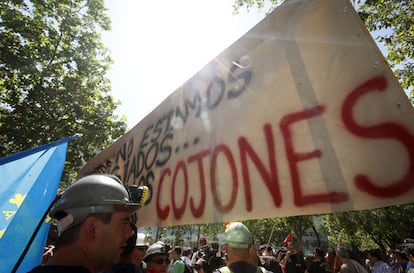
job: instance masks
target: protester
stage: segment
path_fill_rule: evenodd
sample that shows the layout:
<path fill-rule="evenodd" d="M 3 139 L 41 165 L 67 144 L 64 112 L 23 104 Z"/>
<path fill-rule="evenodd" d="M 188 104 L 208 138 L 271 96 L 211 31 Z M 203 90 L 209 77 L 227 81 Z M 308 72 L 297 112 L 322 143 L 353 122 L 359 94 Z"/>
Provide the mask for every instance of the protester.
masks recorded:
<path fill-rule="evenodd" d="M 193 254 L 191 260 L 191 264 L 192 266 L 196 263 L 198 259 L 202 257 L 203 255 L 199 254 L 202 253 L 207 246 L 207 239 L 204 237 L 200 237 L 199 240 L 199 246 L 197 250 L 192 252 L 194 253 Z"/>
<path fill-rule="evenodd" d="M 408 258 L 406 254 L 400 250 L 399 249 L 397 250 L 392 251 L 392 256 L 393 264 L 392 262 L 393 268 L 393 273 L 405 273 L 407 269 Z"/>
<path fill-rule="evenodd" d="M 252 237 L 249 231 L 245 225 L 239 222 L 232 222 L 228 227 L 225 233 L 225 239 L 224 237 L 226 252 L 227 260 L 227 266 L 222 267 L 218 270 L 222 273 L 256 273 L 265 272 L 265 268 L 262 272 L 261 268 L 257 266 L 257 260 L 255 265 L 253 261 L 252 263 L 251 257 L 257 257 L 257 251 Z"/>
<path fill-rule="evenodd" d="M 260 246 L 259 255 L 262 256 L 274 256 L 273 250 L 271 245 L 262 245 Z"/>
<path fill-rule="evenodd" d="M 287 245 L 287 252 L 283 259 L 282 259 L 281 263 L 284 268 L 286 273 L 304 273 L 306 269 L 306 266 L 304 260 L 303 255 L 297 250 L 292 242 L 288 242 Z"/>
<path fill-rule="evenodd" d="M 341 266 L 341 262 L 338 258 L 336 254 L 336 251 L 332 248 L 328 248 L 325 258 L 330 267 L 331 272 L 337 273 L 338 272 L 339 272 Z"/>
<path fill-rule="evenodd" d="M 191 263 L 192 249 L 190 247 L 183 249 L 182 254 L 182 255 L 181 259 L 187 264 L 191 266 Z"/>
<path fill-rule="evenodd" d="M 181 259 L 182 249 L 181 247 L 174 247 L 174 248 L 171 253 L 171 257 L 173 260 L 173 267 L 172 272 L 175 273 L 184 273 L 185 271 L 185 264 L 183 260 Z"/>
<path fill-rule="evenodd" d="M 266 245 L 264 246 L 263 246 L 260 257 L 259 257 L 261 264 L 265 269 L 274 273 L 282 273 L 282 269 L 279 263 L 276 258 L 273 254 L 273 250 L 271 246 L 270 245 Z"/>
<path fill-rule="evenodd" d="M 132 261 L 137 268 L 140 273 L 145 273 L 147 268 L 147 264 L 143 261 L 144 257 L 149 245 L 145 240 L 147 236 L 143 233 L 137 233 L 137 238 L 134 250 L 132 253 Z"/>
<path fill-rule="evenodd" d="M 67 188 L 49 214 L 53 218 L 58 221 L 58 231 L 59 235 L 56 243 L 54 255 L 48 261 L 46 265 L 35 267 L 30 273 L 63 272 L 95 273 L 119 261 L 120 255 L 127 245 L 127 240 L 134 235 L 130 225 L 131 214 L 139 208 L 139 204 L 130 201 L 128 192 L 116 176 L 100 174 L 83 177 Z"/>
<path fill-rule="evenodd" d="M 159 241 L 155 243 L 151 245 L 150 245 L 145 254 L 144 261 L 147 265 L 147 273 L 167 273 L 168 271 L 168 267 L 170 263 L 169 256 L 170 246 L 165 244 L 161 241 Z"/>
<path fill-rule="evenodd" d="M 309 272 L 307 273 L 330 273 L 332 272 L 330 267 L 326 260 L 325 259 L 325 254 L 323 250 L 321 248 L 317 247 L 316 247 L 314 252 L 314 256 L 307 271 Z"/>
<path fill-rule="evenodd" d="M 206 260 L 202 258 L 199 258 L 196 263 L 195 263 L 193 267 L 195 272 L 196 273 L 211 273 L 213 272 L 209 266 Z"/>
<path fill-rule="evenodd" d="M 343 247 L 339 247 L 336 252 L 337 256 L 337 257 L 341 263 L 340 273 L 368 273 L 367 269 L 356 260 L 355 259 L 351 259 L 350 256 L 349 252 Z"/>
<path fill-rule="evenodd" d="M 403 244 L 401 247 L 404 254 L 406 254 L 407 257 L 409 261 L 407 264 L 407 273 L 414 273 L 414 267 L 412 266 L 414 263 L 414 239 L 406 238 L 408 239 L 405 239 Z"/>
<path fill-rule="evenodd" d="M 384 261 L 382 257 L 381 252 L 379 249 L 373 249 L 375 250 L 370 250 L 367 255 L 368 260 L 371 267 L 371 273 L 392 273 L 392 268 Z"/>
<path fill-rule="evenodd" d="M 213 242 L 212 241 L 210 250 L 211 250 L 208 254 L 204 255 L 206 257 L 203 257 L 207 262 L 209 269 L 213 272 L 219 271 L 218 270 L 218 269 L 225 265 L 221 249 L 220 250 L 220 246 L 217 242 Z"/>

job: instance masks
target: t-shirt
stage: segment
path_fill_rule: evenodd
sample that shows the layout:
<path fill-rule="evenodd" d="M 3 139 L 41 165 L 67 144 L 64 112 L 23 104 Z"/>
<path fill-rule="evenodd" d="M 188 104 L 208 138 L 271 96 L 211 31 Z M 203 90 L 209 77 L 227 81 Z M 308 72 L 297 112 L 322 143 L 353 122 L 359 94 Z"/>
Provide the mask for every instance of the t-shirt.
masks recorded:
<path fill-rule="evenodd" d="M 52 265 L 48 265 L 46 266 L 38 266 L 34 268 L 30 271 L 27 273 L 91 273 L 90 271 L 83 267 L 77 266 L 68 266 Z"/>
<path fill-rule="evenodd" d="M 304 273 L 306 266 L 305 264 L 302 256 L 298 254 L 293 254 L 289 256 L 289 257 L 285 267 L 286 273 Z"/>
<path fill-rule="evenodd" d="M 311 273 L 331 273 L 331 269 L 329 265 L 325 260 L 321 259 L 314 259 L 316 260 L 312 261 L 309 267 L 308 272 Z"/>
<path fill-rule="evenodd" d="M 178 259 L 174 261 L 173 270 L 172 268 L 172 273 L 184 273 L 185 269 L 185 264 L 183 260 L 179 259 Z"/>

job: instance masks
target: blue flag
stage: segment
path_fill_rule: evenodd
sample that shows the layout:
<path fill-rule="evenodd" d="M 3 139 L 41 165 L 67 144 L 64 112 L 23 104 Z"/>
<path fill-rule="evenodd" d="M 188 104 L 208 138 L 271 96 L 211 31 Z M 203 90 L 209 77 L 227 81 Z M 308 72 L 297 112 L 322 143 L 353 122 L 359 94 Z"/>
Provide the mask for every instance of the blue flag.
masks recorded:
<path fill-rule="evenodd" d="M 1 211 L 0 220 L 0 272 L 12 272 L 23 253 L 26 247 L 40 222 L 47 211 L 50 205 L 56 196 L 66 157 L 68 142 L 78 136 L 76 135 L 55 142 L 11 155 L 0 159 L 0 207 Z M 48 219 L 46 219 L 40 229 L 16 272 L 26 272 L 30 270 L 41 262 L 50 224 Z"/>

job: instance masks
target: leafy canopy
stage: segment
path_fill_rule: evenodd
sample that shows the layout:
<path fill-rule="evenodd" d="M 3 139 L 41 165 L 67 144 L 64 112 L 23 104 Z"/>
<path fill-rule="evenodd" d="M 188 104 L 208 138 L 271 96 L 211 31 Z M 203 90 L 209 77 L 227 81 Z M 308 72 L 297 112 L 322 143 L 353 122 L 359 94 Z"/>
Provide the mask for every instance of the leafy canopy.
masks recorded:
<path fill-rule="evenodd" d="M 126 131 L 125 117 L 120 118 L 114 115 L 114 111 L 119 104 L 110 94 L 111 89 L 110 82 L 106 77 L 106 73 L 112 61 L 107 50 L 101 41 L 100 32 L 110 30 L 110 21 L 106 13 L 103 0 L 31 0 L 9 0 L 0 2 L 0 142 L 0 157 L 54 141 L 79 132 L 83 136 L 69 143 L 69 147 L 63 180 L 68 180 L 74 176 L 82 164 L 91 158 L 100 150 L 106 147 Z"/>

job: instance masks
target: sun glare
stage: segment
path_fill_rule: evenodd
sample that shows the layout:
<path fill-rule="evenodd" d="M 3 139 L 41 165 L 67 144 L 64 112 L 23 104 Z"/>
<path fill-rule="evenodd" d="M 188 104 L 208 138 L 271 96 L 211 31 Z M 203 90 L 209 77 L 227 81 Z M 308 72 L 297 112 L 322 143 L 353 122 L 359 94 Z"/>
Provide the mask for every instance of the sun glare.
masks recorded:
<path fill-rule="evenodd" d="M 246 32 L 264 16 L 253 12 L 246 15 L 232 16 L 232 0 L 222 0 L 200 1 L 189 0 L 169 1 L 141 1 L 131 0 L 125 1 L 105 0 L 112 20 L 112 31 L 104 34 L 104 42 L 111 51 L 115 63 L 108 75 L 112 82 L 113 96 L 123 102 L 118 113 L 127 115 L 129 127 L 132 127 L 159 105 L 162 101 L 201 69 L 205 65 L 229 46 Z"/>

